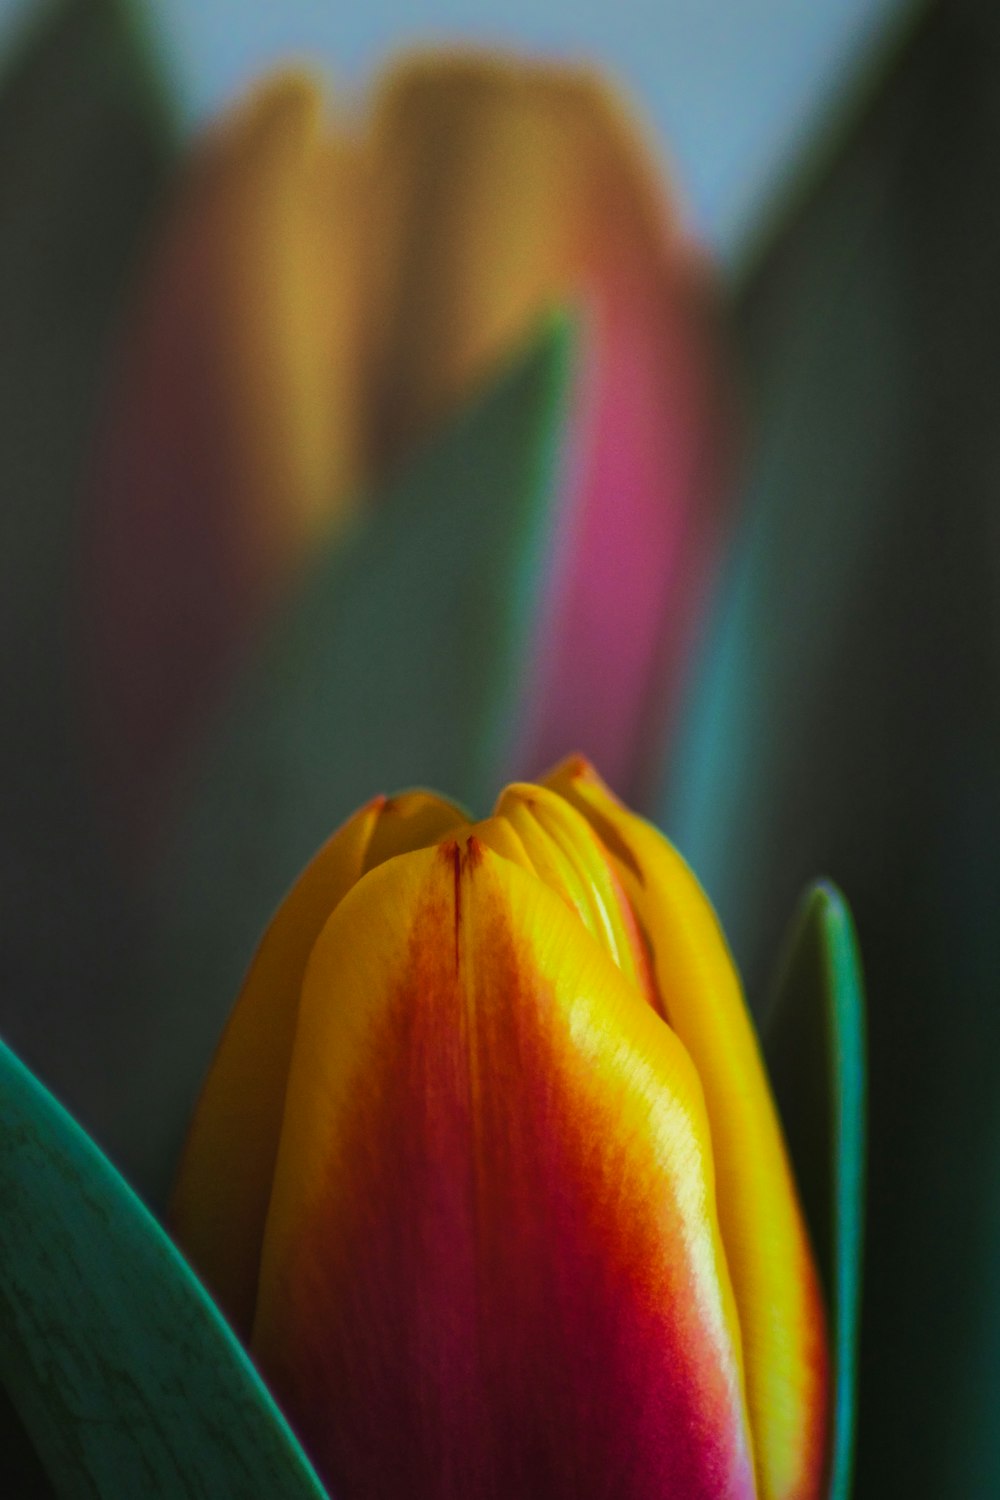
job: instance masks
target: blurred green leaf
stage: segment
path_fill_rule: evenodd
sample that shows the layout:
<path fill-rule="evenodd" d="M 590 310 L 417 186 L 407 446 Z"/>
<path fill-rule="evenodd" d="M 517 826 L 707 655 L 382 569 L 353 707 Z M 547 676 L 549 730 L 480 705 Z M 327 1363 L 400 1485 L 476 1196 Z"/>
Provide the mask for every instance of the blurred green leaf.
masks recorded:
<path fill-rule="evenodd" d="M 557 497 L 559 458 L 574 339 L 563 318 L 549 321 L 531 347 L 365 510 L 357 531 L 323 557 L 281 613 L 213 733 L 183 809 L 177 838 L 159 873 L 155 907 L 161 927 L 151 960 L 151 1032 L 146 1066 L 137 1082 L 129 1166 L 141 1183 L 161 1191 L 202 1075 L 257 940 L 284 891 L 329 832 L 376 792 L 424 784 L 481 809 L 491 803 L 510 735 Z"/>
<path fill-rule="evenodd" d="M 109 0 L 66 0 L 39 9 L 0 78 L 0 624 L 0 784 L 4 789 L 0 870 L 0 1025 L 8 1037 L 91 1127 L 103 1130 L 113 1106 L 111 1084 L 126 1065 L 132 1005 L 118 1009 L 112 975 L 128 937 L 126 896 L 104 844 L 98 815 L 90 805 L 75 670 L 81 622 L 76 586 L 81 556 L 87 456 L 109 343 L 138 250 L 172 153 L 172 133 L 148 48 L 128 9 Z"/>
<path fill-rule="evenodd" d="M 60 1497 L 70 1500 L 118 1500 L 129 1497 L 272 1497 L 276 1500 L 321 1500 L 325 1493 L 235 1337 L 178 1252 L 93 1143 L 9 1050 L 0 1044 L 0 1378 Z"/>
<path fill-rule="evenodd" d="M 832 1364 L 832 1431 L 828 1500 L 849 1500 L 853 1466 L 864 1205 L 865 1121 L 864 999 L 860 965 L 850 913 L 841 894 L 826 882 L 807 891 L 787 938 L 764 1031 L 765 1054 L 827 1296 Z"/>

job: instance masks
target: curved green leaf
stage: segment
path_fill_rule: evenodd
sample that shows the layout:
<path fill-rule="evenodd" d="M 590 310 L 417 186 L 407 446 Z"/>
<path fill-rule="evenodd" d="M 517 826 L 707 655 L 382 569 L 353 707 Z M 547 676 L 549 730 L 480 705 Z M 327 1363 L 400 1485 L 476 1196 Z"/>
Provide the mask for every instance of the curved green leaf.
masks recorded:
<path fill-rule="evenodd" d="M 205 1500 L 323 1500 L 324 1491 L 236 1338 L 173 1245 L 96 1146 L 8 1049 L 0 1043 L 0 1379 L 61 1500 L 121 1500 L 125 1497 L 201 1497 Z"/>
<path fill-rule="evenodd" d="M 764 1038 L 765 1053 L 828 1300 L 832 1371 L 831 1404 L 832 1422 L 828 1500 L 846 1500 L 851 1491 L 854 1447 L 864 1205 L 866 1074 L 863 984 L 854 928 L 846 902 L 835 886 L 823 881 L 806 892 L 787 939 Z"/>

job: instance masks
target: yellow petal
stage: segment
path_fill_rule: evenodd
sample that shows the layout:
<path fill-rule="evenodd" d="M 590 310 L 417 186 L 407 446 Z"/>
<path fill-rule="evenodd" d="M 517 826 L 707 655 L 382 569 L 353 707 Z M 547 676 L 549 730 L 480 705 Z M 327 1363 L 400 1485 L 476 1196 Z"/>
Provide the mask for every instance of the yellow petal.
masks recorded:
<path fill-rule="evenodd" d="M 506 788 L 498 800 L 495 814 L 512 825 L 538 876 L 574 908 L 587 930 L 607 951 L 615 963 L 650 1003 L 657 1004 L 649 966 L 631 907 L 607 852 L 583 816 L 559 795 L 535 784 L 519 783 Z"/>
<path fill-rule="evenodd" d="M 374 100 L 370 147 L 373 189 L 372 298 L 383 314 L 374 349 L 377 452 L 391 458 L 406 450 L 511 348 L 521 341 L 548 308 L 585 297 L 610 237 L 644 251 L 658 266 L 671 229 L 666 220 L 658 175 L 645 159 L 634 128 L 609 87 L 589 72 L 487 58 L 432 57 L 407 60 L 385 79 Z"/>
<path fill-rule="evenodd" d="M 505 817 L 495 816 L 472 825 L 469 836 L 476 837 L 479 841 L 530 874 L 535 874 L 536 870 L 524 847 L 523 843 L 511 824 Z"/>
<path fill-rule="evenodd" d="M 559 766 L 545 782 L 587 817 L 613 857 L 650 947 L 666 1018 L 689 1052 L 703 1085 L 710 1123 L 718 1186 L 719 1216 L 740 1319 L 760 1500 L 813 1500 L 821 1494 L 826 1452 L 827 1365 L 823 1302 L 779 1123 L 757 1043 L 734 966 L 712 909 L 691 871 L 670 844 L 650 825 L 624 808 L 580 757 Z"/>
<path fill-rule="evenodd" d="M 319 851 L 280 906 L 262 940 L 220 1042 L 191 1123 L 171 1207 L 172 1224 L 179 1242 L 238 1328 L 248 1333 L 255 1303 L 261 1243 L 269 1200 L 306 963 L 317 937 L 328 917 L 365 870 L 393 855 L 429 843 L 464 819 L 454 805 L 425 793 L 405 793 L 393 799 L 377 798 L 354 815 Z"/>
<path fill-rule="evenodd" d="M 205 355 L 222 367 L 230 390 L 233 458 L 239 465 L 249 517 L 260 527 L 307 535 L 330 523 L 331 515 L 354 499 L 360 479 L 365 195 L 359 154 L 348 136 L 328 122 L 321 88 L 305 74 L 284 74 L 266 82 L 206 148 L 201 191 L 213 265 L 217 345 Z"/>
<path fill-rule="evenodd" d="M 715 1217 L 712 1163 L 700 1086 L 683 1048 L 555 893 L 473 836 L 388 862 L 359 881 L 326 925 L 309 962 L 262 1264 L 253 1349 L 334 1492 L 427 1500 L 488 1500 L 537 1492 L 542 1475 L 548 1500 L 598 1493 L 645 1500 L 671 1495 L 749 1500 L 753 1493 L 735 1311 Z"/>
<path fill-rule="evenodd" d="M 400 793 L 383 801 L 377 822 L 371 834 L 363 865 L 364 874 L 393 856 L 432 844 L 448 833 L 467 824 L 466 816 L 453 804 L 431 793 L 417 790 Z"/>

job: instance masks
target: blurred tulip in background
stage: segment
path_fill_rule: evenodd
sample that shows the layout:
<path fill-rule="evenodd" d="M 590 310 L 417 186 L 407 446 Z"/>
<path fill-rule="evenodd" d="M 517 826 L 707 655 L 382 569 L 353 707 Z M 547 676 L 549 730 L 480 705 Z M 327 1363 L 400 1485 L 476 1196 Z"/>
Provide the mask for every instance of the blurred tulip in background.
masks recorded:
<path fill-rule="evenodd" d="M 600 759 L 620 792 L 649 791 L 706 581 L 731 459 L 731 406 L 721 356 L 713 281 L 706 259 L 687 234 L 647 145 L 620 99 L 596 73 L 457 54 L 402 62 L 376 87 L 368 118 L 327 117 L 321 85 L 303 74 L 275 77 L 208 136 L 171 186 L 131 301 L 95 466 L 86 600 L 94 623 L 93 688 L 98 700 L 102 771 L 130 823 L 161 821 L 179 770 L 309 563 L 364 520 L 387 477 L 397 473 L 554 309 L 569 309 L 580 329 L 543 581 L 520 662 L 506 764 L 529 773 L 577 742 Z M 481 504 L 469 474 L 468 505 Z"/>

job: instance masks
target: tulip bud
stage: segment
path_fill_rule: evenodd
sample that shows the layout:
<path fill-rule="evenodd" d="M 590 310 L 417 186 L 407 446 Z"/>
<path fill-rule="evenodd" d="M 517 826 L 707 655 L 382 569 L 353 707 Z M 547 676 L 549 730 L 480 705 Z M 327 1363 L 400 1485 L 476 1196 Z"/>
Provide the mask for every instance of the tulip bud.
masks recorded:
<path fill-rule="evenodd" d="M 179 1239 L 232 1316 L 335 1494 L 387 1497 L 614 1496 L 637 1500 L 671 1495 L 806 1500 L 821 1496 L 827 1445 L 827 1358 L 823 1308 L 811 1252 L 762 1062 L 732 964 L 708 902 L 682 860 L 657 832 L 618 803 L 583 760 L 573 759 L 539 785 L 512 785 L 480 824 L 425 792 L 367 805 L 321 849 L 273 919 L 230 1019 L 191 1126 L 172 1209 Z"/>

